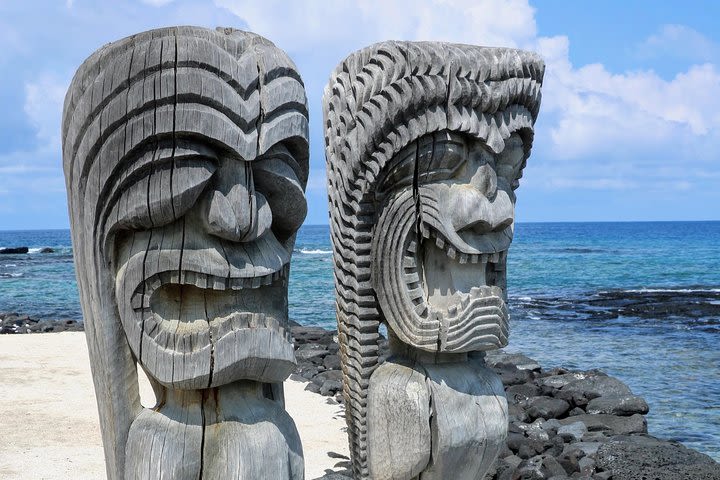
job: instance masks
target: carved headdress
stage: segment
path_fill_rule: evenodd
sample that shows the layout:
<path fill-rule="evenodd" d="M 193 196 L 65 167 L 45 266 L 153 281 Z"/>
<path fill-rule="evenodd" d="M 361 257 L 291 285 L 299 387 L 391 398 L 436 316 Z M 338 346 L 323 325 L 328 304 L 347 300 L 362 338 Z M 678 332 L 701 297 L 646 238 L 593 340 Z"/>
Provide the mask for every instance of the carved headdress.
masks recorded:
<path fill-rule="evenodd" d="M 211 30 L 194 27 L 173 27 L 144 32 L 104 46 L 85 61 L 74 77 L 65 100 L 62 126 L 63 154 L 76 268 L 102 429 L 109 478 L 123 478 L 125 447 L 130 425 L 141 409 L 138 392 L 136 361 L 140 361 L 158 384 L 180 388 L 206 388 L 242 378 L 279 382 L 294 366 L 293 349 L 286 328 L 287 304 L 279 299 L 275 318 L 258 314 L 233 315 L 232 321 L 266 322 L 248 334 L 258 345 L 235 350 L 235 327 L 222 319 L 211 325 L 208 312 L 189 312 L 195 322 L 165 321 L 175 329 L 161 327 L 146 313 L 151 292 L 163 285 L 187 289 L 179 298 L 217 295 L 248 288 L 250 299 L 259 288 L 287 289 L 286 275 L 296 231 L 305 216 L 304 188 L 308 172 L 308 132 L 306 100 L 303 85 L 292 61 L 271 42 L 255 34 L 228 29 Z M 213 234 L 214 244 L 193 241 L 198 229 L 184 226 L 188 212 L 200 209 L 205 200 L 205 228 Z M 232 165 L 234 178 L 221 178 L 222 165 Z M 249 242 L 231 252 L 227 243 Z M 224 191 L 208 192 L 209 185 Z"/>
<path fill-rule="evenodd" d="M 351 451 L 356 476 L 367 478 L 367 391 L 369 379 L 378 362 L 379 323 L 386 322 L 400 341 L 428 352 L 462 352 L 495 348 L 507 343 L 507 315 L 484 325 L 458 323 L 455 332 L 452 316 L 448 323 L 435 318 L 423 291 L 424 278 L 414 260 L 420 241 L 431 237 L 446 254 L 460 263 L 499 262 L 497 252 L 506 248 L 512 236 L 512 212 L 474 237 L 488 248 L 472 247 L 447 220 L 448 216 L 425 183 L 454 175 L 463 156 L 468 157 L 470 145 L 480 145 L 489 158 L 500 157 L 508 142 L 521 144 L 520 158 L 507 168 L 509 187 L 511 197 L 531 148 L 535 120 L 539 110 L 544 64 L 537 54 L 511 49 L 428 42 L 382 42 L 351 54 L 336 68 L 325 91 L 323 102 L 331 230 L 334 252 L 337 315 Z M 481 295 L 464 297 L 470 313 L 475 301 L 481 309 Z M 504 278 L 489 293 L 504 292 Z"/>

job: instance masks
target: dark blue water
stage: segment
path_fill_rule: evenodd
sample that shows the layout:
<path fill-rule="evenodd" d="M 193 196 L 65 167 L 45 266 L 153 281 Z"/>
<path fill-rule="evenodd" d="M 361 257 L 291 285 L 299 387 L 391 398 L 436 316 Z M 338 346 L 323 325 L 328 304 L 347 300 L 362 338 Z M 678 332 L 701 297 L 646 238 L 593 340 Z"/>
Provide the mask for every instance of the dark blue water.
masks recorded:
<path fill-rule="evenodd" d="M 639 223 L 551 223 L 518 225 L 509 258 L 508 273 L 512 320 L 510 351 L 521 351 L 539 360 L 545 367 L 560 366 L 582 369 L 598 368 L 622 379 L 650 403 L 649 432 L 664 438 L 679 440 L 720 460 L 720 246 L 720 222 L 645 222 Z M 0 247 L 27 246 L 34 250 L 25 255 L 0 255 L 0 311 L 15 311 L 42 318 L 82 318 L 75 287 L 69 231 L 33 231 L 29 232 L 0 232 Z M 335 324 L 331 253 L 328 226 L 304 226 L 299 233 L 292 264 L 290 287 L 290 315 L 299 323 L 333 328 Z M 40 254 L 40 247 L 52 246 L 56 253 Z"/>

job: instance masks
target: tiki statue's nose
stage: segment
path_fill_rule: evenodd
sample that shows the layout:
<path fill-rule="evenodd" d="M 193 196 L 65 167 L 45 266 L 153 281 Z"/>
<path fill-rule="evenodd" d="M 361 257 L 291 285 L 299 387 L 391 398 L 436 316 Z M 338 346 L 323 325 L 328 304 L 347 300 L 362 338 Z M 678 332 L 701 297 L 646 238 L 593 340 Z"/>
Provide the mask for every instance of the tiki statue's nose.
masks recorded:
<path fill-rule="evenodd" d="M 207 230 L 210 234 L 235 242 L 249 242 L 261 237 L 269 230 L 272 222 L 272 215 L 270 207 L 266 199 L 261 193 L 256 191 L 253 179 L 253 173 L 250 162 L 233 159 L 223 159 L 219 168 L 215 175 L 215 186 L 206 194 L 203 219 Z"/>
<path fill-rule="evenodd" d="M 514 207 L 511 199 L 506 191 L 498 188 L 498 179 L 495 171 L 490 165 L 486 164 L 478 168 L 468 184 L 453 185 L 450 190 L 449 209 L 455 231 L 472 230 L 481 234 L 501 230 L 512 224 L 514 215 Z"/>

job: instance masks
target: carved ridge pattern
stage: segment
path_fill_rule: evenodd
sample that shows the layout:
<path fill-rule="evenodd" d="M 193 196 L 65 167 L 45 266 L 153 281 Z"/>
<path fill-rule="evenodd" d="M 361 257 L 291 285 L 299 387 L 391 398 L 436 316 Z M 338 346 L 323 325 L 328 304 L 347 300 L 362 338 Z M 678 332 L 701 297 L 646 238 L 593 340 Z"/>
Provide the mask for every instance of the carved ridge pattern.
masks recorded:
<path fill-rule="evenodd" d="M 503 149 L 505 140 L 515 131 L 523 137 L 527 158 L 532 140 L 532 128 L 539 110 L 544 64 L 537 54 L 510 49 L 421 42 L 383 42 L 351 54 L 334 71 L 324 93 L 323 104 L 331 233 L 333 243 L 338 326 L 350 447 L 355 478 L 368 478 L 366 413 L 368 381 L 377 364 L 379 328 L 382 318 L 370 273 L 370 251 L 377 211 L 374 197 L 375 179 L 400 150 L 426 134 L 447 130 L 464 133 L 483 141 L 496 153 Z M 458 345 L 462 346 L 463 338 L 457 338 Z"/>

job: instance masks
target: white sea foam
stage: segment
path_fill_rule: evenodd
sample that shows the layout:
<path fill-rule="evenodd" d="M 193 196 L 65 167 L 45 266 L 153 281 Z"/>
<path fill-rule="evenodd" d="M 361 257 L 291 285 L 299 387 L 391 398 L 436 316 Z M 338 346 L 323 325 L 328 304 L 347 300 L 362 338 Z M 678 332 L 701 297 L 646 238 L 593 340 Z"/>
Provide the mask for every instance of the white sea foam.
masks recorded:
<path fill-rule="evenodd" d="M 53 246 L 51 247 L 33 247 L 28 249 L 28 254 L 34 254 L 41 253 L 43 249 L 49 248 L 53 251 L 48 253 L 72 253 L 72 248 L 67 246 Z"/>
<path fill-rule="evenodd" d="M 312 249 L 301 249 L 300 248 L 299 253 L 310 255 L 319 255 L 332 254 L 332 250 Z"/>

